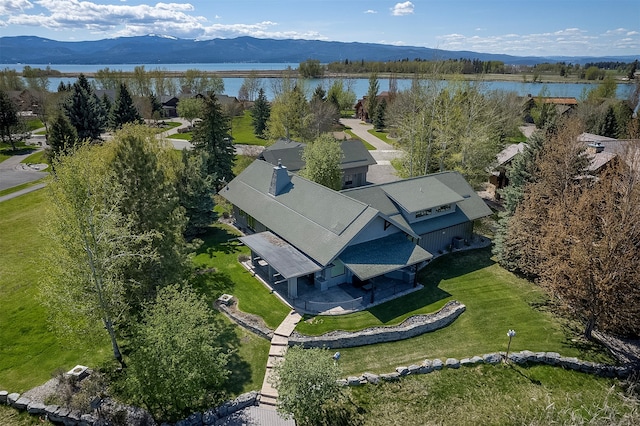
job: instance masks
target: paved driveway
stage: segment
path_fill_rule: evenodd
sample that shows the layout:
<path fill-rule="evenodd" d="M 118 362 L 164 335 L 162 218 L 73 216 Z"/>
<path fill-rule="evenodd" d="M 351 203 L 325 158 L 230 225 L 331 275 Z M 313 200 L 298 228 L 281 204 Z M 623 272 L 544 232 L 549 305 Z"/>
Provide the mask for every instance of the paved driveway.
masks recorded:
<path fill-rule="evenodd" d="M 33 153 L 32 151 L 31 153 L 22 155 L 15 155 L 0 163 L 0 190 L 3 190 L 38 180 L 48 175 L 48 173 L 21 163 L 23 160 Z"/>

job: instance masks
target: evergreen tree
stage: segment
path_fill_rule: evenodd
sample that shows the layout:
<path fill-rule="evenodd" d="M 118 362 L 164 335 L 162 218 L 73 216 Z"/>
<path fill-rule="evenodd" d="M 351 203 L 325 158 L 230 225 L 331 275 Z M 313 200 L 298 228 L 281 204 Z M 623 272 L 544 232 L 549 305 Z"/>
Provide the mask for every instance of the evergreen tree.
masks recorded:
<path fill-rule="evenodd" d="M 73 153 L 79 144 L 77 133 L 75 129 L 64 114 L 58 113 L 51 124 L 47 138 L 47 143 L 49 146 L 47 153 L 50 164 L 54 167 L 57 160 L 62 155 L 67 155 Z"/>
<path fill-rule="evenodd" d="M 180 204 L 185 210 L 187 221 L 185 232 L 185 237 L 192 237 L 200 234 L 204 231 L 214 222 L 216 215 L 213 209 L 214 205 L 213 195 L 215 192 L 215 176 L 207 174 L 206 163 L 206 153 L 193 151 L 182 150 L 182 166 L 179 170 L 177 178 L 177 190 Z"/>
<path fill-rule="evenodd" d="M 610 104 L 607 108 L 605 116 L 603 117 L 598 129 L 598 134 L 606 137 L 617 138 L 618 136 L 617 134 L 618 126 L 615 113 L 613 108 Z"/>
<path fill-rule="evenodd" d="M 251 112 L 252 118 L 252 124 L 254 128 L 254 134 L 259 137 L 264 137 L 265 132 L 267 127 L 267 123 L 269 119 L 270 115 L 270 107 L 263 89 L 260 87 L 258 95 Z"/>
<path fill-rule="evenodd" d="M 378 102 L 377 97 L 379 89 L 379 83 L 376 74 L 371 74 L 369 78 L 369 85 L 367 95 L 365 102 L 366 114 L 365 121 L 370 121 L 372 120 L 377 107 Z"/>
<path fill-rule="evenodd" d="M 12 145 L 12 149 L 16 150 L 15 141 L 13 134 L 14 130 L 20 121 L 18 116 L 17 109 L 6 91 L 0 89 L 0 136 L 3 142 L 8 142 Z"/>
<path fill-rule="evenodd" d="M 109 97 L 106 93 L 104 93 L 101 100 L 103 110 L 110 114 L 112 107 L 112 103 Z"/>
<path fill-rule="evenodd" d="M 379 130 L 383 130 L 385 127 L 385 122 L 386 110 L 387 104 L 385 99 L 382 99 L 379 104 L 378 104 L 373 117 L 373 121 L 374 129 Z"/>
<path fill-rule="evenodd" d="M 121 83 L 119 86 L 114 103 L 109 112 L 109 126 L 113 129 L 120 129 L 123 125 L 128 123 L 141 124 L 143 121 L 137 109 L 134 104 L 130 94 L 125 83 Z"/>
<path fill-rule="evenodd" d="M 65 114 L 76 131 L 80 140 L 87 140 L 91 141 L 100 139 L 100 135 L 104 129 L 106 119 L 103 107 L 84 75 L 80 74 L 78 80 L 74 83 L 71 96 L 64 105 Z"/>
<path fill-rule="evenodd" d="M 326 91 L 322 88 L 323 87 L 319 84 L 314 91 L 310 102 L 318 101 L 323 102 L 326 100 Z"/>
<path fill-rule="evenodd" d="M 110 165 L 122 190 L 119 207 L 121 214 L 133 221 L 133 228 L 136 233 L 149 233 L 152 237 L 144 242 L 144 248 L 150 247 L 159 256 L 155 258 L 144 258 L 121 274 L 129 279 L 131 284 L 128 289 L 129 300 L 136 305 L 153 298 L 157 289 L 166 285 L 180 282 L 188 271 L 188 262 L 187 253 L 189 248 L 183 237 L 186 224 L 184 212 L 180 205 L 175 182 L 175 172 L 174 157 L 168 148 L 163 148 L 153 132 L 144 127 L 127 125 L 114 135 L 113 142 L 114 155 Z"/>
<path fill-rule="evenodd" d="M 229 133 L 230 127 L 230 119 L 224 114 L 215 94 L 212 95 L 204 98 L 204 109 L 202 121 L 197 124 L 193 133 L 192 143 L 195 149 L 206 153 L 206 167 L 208 175 L 217 179 L 216 187 L 220 186 L 222 182 L 228 182 L 234 177 L 233 170 L 233 166 L 235 159 L 234 147 Z"/>

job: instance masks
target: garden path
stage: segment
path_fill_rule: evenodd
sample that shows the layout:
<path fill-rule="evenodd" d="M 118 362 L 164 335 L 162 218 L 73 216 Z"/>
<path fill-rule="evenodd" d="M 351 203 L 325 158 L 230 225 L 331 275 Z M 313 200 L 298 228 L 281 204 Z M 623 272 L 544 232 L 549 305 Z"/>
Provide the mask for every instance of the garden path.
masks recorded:
<path fill-rule="evenodd" d="M 288 347 L 288 340 L 298 323 L 301 319 L 301 315 L 294 310 L 292 310 L 274 332 L 269 353 L 269 356 L 266 368 L 266 372 L 261 390 L 260 407 L 275 409 L 278 395 L 277 391 L 269 382 L 269 378 L 274 372 L 273 367 L 282 361 Z"/>

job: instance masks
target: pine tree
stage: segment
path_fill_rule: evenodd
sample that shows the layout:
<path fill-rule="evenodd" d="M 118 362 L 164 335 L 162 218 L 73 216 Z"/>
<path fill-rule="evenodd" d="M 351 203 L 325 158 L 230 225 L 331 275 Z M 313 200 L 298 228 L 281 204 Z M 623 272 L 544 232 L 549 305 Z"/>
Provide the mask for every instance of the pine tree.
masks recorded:
<path fill-rule="evenodd" d="M 377 97 L 379 89 L 379 83 L 376 74 L 372 74 L 369 78 L 369 85 L 367 95 L 365 102 L 366 114 L 365 121 L 371 121 L 375 113 L 377 107 L 378 101 Z"/>
<path fill-rule="evenodd" d="M 214 93 L 204 99 L 204 113 L 201 121 L 197 124 L 193 134 L 192 143 L 195 149 L 207 153 L 207 159 L 206 167 L 208 175 L 212 176 L 216 181 L 216 187 L 220 186 L 222 182 L 228 182 L 234 177 L 233 170 L 233 166 L 235 159 L 234 149 L 231 138 L 229 135 L 230 125 L 230 120 L 223 112 L 220 104 Z"/>
<path fill-rule="evenodd" d="M 137 109 L 134 104 L 130 94 L 125 83 L 121 83 L 119 86 L 114 103 L 109 113 L 109 127 L 113 129 L 120 129 L 123 125 L 128 123 L 141 124 L 143 121 Z"/>
<path fill-rule="evenodd" d="M 154 133 L 142 126 L 127 125 L 113 136 L 114 155 L 110 165 L 122 190 L 119 207 L 122 215 L 133 221 L 133 228 L 136 233 L 149 233 L 153 237 L 144 243 L 146 247 L 151 247 L 159 256 L 153 259 L 145 258 L 123 273 L 134 284 L 128 289 L 131 302 L 137 304 L 155 297 L 155 290 L 166 285 L 180 282 L 188 271 L 187 246 L 183 238 L 186 222 L 183 210 L 180 206 L 174 178 L 174 158 L 168 150 L 161 147 Z"/>
<path fill-rule="evenodd" d="M 91 141 L 100 139 L 100 135 L 104 129 L 106 118 L 104 110 L 101 103 L 90 86 L 85 76 L 82 73 L 75 84 L 74 82 L 72 93 L 70 97 L 64 105 L 65 112 L 70 122 L 75 129 L 80 140 L 87 140 Z"/>
<path fill-rule="evenodd" d="M 47 154 L 49 161 L 53 168 L 59 156 L 70 154 L 79 146 L 79 142 L 76 130 L 71 124 L 66 116 L 59 112 L 54 119 L 49 129 L 49 133 L 47 135 L 47 143 L 49 147 Z"/>
<path fill-rule="evenodd" d="M 252 116 L 252 124 L 254 128 L 254 134 L 259 137 L 264 137 L 265 132 L 267 127 L 267 123 L 269 119 L 270 113 L 270 107 L 263 89 L 260 88 L 258 95 L 251 112 Z"/>
<path fill-rule="evenodd" d="M 213 195 L 215 191 L 214 186 L 214 180 L 213 176 L 207 174 L 206 165 L 206 153 L 193 151 L 182 150 L 182 166 L 178 172 L 177 181 L 177 191 L 181 206 L 185 209 L 185 213 L 188 221 L 186 225 L 185 234 L 186 237 L 192 237 L 200 234 L 205 230 L 214 222 L 216 215 L 213 209 L 214 207 Z"/>
<path fill-rule="evenodd" d="M 383 130 L 385 127 L 385 120 L 386 110 L 387 104 L 385 99 L 382 99 L 377 106 L 373 117 L 373 121 L 374 129 L 379 130 Z"/>

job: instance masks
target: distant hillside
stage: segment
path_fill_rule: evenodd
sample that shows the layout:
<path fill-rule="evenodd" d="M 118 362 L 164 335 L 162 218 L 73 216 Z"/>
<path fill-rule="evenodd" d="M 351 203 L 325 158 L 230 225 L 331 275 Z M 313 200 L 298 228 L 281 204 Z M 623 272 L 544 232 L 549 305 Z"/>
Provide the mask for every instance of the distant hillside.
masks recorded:
<path fill-rule="evenodd" d="M 462 51 L 449 51 L 429 48 L 365 43 L 352 43 L 309 40 L 280 40 L 245 37 L 199 41 L 151 35 L 145 36 L 74 42 L 63 42 L 32 36 L 0 37 L 0 63 L 9 64 L 132 64 L 211 63 L 299 63 L 309 59 L 315 59 L 325 63 L 344 60 L 387 61 L 406 59 L 457 59 L 461 58 L 502 61 L 508 64 L 532 65 L 543 62 L 557 62 L 559 58 L 523 57 Z M 600 58 L 586 57 L 574 58 L 562 57 L 564 61 L 576 63 L 596 62 L 604 59 L 631 63 L 636 57 Z"/>

